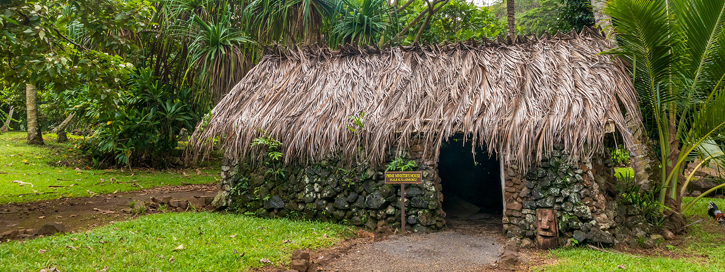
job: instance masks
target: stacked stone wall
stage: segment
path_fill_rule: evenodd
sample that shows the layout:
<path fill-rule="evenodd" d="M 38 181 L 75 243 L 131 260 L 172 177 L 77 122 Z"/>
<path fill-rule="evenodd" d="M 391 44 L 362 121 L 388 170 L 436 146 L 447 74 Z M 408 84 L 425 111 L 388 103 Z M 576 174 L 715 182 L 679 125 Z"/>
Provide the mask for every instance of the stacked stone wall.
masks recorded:
<path fill-rule="evenodd" d="M 363 226 L 373 229 L 400 227 L 401 214 L 400 205 L 400 185 L 384 184 L 385 165 L 376 166 L 362 160 L 347 163 L 338 156 L 308 165 L 288 165 L 279 170 L 267 159 L 256 163 L 242 162 L 223 166 L 219 192 L 212 205 L 219 207 L 227 207 L 238 212 L 267 217 L 285 217 L 326 221 Z M 558 148 L 552 156 L 524 171 L 513 165 L 504 166 L 504 203 L 503 232 L 506 237 L 525 245 L 532 245 L 536 235 L 536 210 L 540 208 L 557 210 L 561 246 L 567 244 L 572 237 L 581 243 L 612 244 L 623 242 L 633 243 L 657 239 L 659 235 L 651 235 L 655 230 L 646 221 L 636 205 L 618 204 L 612 161 L 605 158 L 598 157 L 576 164 L 566 163 L 568 155 Z M 440 230 L 446 226 L 445 215 L 442 209 L 443 193 L 435 159 L 423 158 L 423 149 L 421 145 L 416 145 L 396 155 L 389 153 L 388 162 L 398 158 L 415 161 L 417 166 L 414 171 L 423 171 L 423 183 L 419 185 L 405 185 L 406 224 L 410 231 L 421 231 Z"/>
<path fill-rule="evenodd" d="M 615 188 L 614 165 L 611 160 L 601 157 L 595 157 L 591 160 L 575 164 L 567 164 L 568 154 L 557 148 L 552 156 L 543 160 L 540 165 L 532 167 L 525 172 L 521 171 L 515 166 L 505 166 L 505 190 L 504 194 L 505 212 L 503 220 L 505 236 L 524 245 L 532 245 L 536 237 L 536 210 L 542 208 L 556 210 L 559 227 L 560 245 L 566 245 L 572 237 L 580 243 L 588 243 L 608 245 L 624 242 L 634 245 L 639 241 L 648 242 L 662 237 L 652 233 L 656 230 L 650 226 L 641 214 L 639 206 L 633 205 L 623 205 L 617 198 L 620 194 Z"/>
<path fill-rule="evenodd" d="M 337 156 L 309 165 L 292 165 L 284 166 L 283 170 L 275 169 L 268 159 L 257 163 L 240 163 L 225 165 L 222 169 L 221 191 L 213 203 L 218 207 L 225 206 L 239 212 L 268 217 L 285 217 L 326 221 L 344 223 L 376 229 L 381 227 L 400 228 L 401 213 L 400 206 L 400 185 L 384 184 L 385 165 L 376 166 L 364 161 L 348 163 Z M 423 158 L 423 149 L 421 145 L 414 145 L 411 149 L 400 153 L 396 156 L 388 155 L 388 162 L 401 157 L 404 161 L 415 160 L 417 167 L 414 171 L 423 171 L 423 183 L 418 185 L 407 184 L 405 190 L 406 224 L 410 231 L 425 231 L 442 229 L 445 225 L 444 214 L 441 208 L 442 194 L 435 161 Z"/>

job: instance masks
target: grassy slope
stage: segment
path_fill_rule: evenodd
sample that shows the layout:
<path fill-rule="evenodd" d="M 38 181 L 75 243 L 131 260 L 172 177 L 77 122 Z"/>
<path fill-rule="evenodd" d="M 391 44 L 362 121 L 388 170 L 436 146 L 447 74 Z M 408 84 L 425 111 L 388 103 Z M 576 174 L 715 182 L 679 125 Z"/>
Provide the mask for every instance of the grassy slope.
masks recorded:
<path fill-rule="evenodd" d="M 93 230 L 89 232 L 40 238 L 26 241 L 22 244 L 16 241 L 0 244 L 0 271 L 37 271 L 43 268 L 56 268 L 61 271 L 93 271 L 108 266 L 110 271 L 239 271 L 265 265 L 259 260 L 266 257 L 274 265 L 287 263 L 292 249 L 313 248 L 330 246 L 342 240 L 341 236 L 351 233 L 347 227 L 328 223 L 293 221 L 285 219 L 263 219 L 240 215 L 203 212 L 199 213 L 175 213 L 148 215 L 132 221 L 120 222 Z M 173 250 L 181 245 L 185 249 Z M 239 257 L 240 253 L 245 253 L 244 257 Z M 325 239 L 324 234 L 330 235 Z"/>
<path fill-rule="evenodd" d="M 75 142 L 80 140 L 76 137 L 72 138 L 68 143 L 60 144 L 56 142 L 54 134 L 44 135 L 45 146 L 30 146 L 25 144 L 25 132 L 10 132 L 0 135 L 0 204 L 25 202 L 64 197 L 70 197 L 91 196 L 88 191 L 101 194 L 117 191 L 121 192 L 146 188 L 187 184 L 211 183 L 216 181 L 213 177 L 219 174 L 218 165 L 206 163 L 200 170 L 203 175 L 197 175 L 195 169 L 186 170 L 187 176 L 175 171 L 135 171 L 133 175 L 127 170 L 88 170 L 83 163 L 79 160 L 80 152 L 75 146 Z M 31 183 L 33 186 L 28 185 L 20 186 L 15 180 Z M 71 167 L 57 166 L 58 162 L 70 164 Z M 48 186 L 69 186 L 52 188 Z"/>
<path fill-rule="evenodd" d="M 725 271 L 725 244 L 723 240 L 725 229 L 707 216 L 707 206 L 710 201 L 714 201 L 719 207 L 725 207 L 725 199 L 702 199 L 697 203 L 685 214 L 688 219 L 694 215 L 705 220 L 690 227 L 684 243 L 671 249 L 678 253 L 689 257 L 674 259 L 666 257 L 637 257 L 627 254 L 606 253 L 583 248 L 552 250 L 549 254 L 555 257 L 558 262 L 555 266 L 543 267 L 547 271 L 605 271 L 617 270 L 618 265 L 623 265 L 627 271 Z M 683 201 L 683 206 L 694 198 L 686 197 Z M 541 267 L 537 267 L 533 269 L 538 271 Z"/>

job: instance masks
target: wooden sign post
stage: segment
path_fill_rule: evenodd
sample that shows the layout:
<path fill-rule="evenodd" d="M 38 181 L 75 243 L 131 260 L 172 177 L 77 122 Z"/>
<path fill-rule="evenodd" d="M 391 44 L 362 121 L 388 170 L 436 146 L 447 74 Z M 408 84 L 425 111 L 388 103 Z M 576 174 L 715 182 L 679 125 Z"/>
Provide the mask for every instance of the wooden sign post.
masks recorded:
<path fill-rule="evenodd" d="M 405 234 L 405 223 L 406 219 L 405 214 L 405 192 L 404 188 L 405 184 L 422 184 L 422 171 L 392 171 L 388 172 L 385 172 L 385 184 L 401 184 L 401 197 L 400 201 L 401 211 L 401 233 Z"/>

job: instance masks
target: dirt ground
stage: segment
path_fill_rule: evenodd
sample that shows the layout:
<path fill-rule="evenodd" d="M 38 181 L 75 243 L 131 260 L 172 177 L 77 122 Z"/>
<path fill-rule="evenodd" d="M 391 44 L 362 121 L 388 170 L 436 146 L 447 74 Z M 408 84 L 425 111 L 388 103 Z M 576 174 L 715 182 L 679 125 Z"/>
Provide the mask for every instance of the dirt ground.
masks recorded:
<path fill-rule="evenodd" d="M 316 264 L 316 268 L 323 271 L 473 271 L 496 270 L 497 266 L 496 262 L 504 250 L 505 241 L 501 231 L 501 218 L 488 214 L 480 213 L 464 219 L 451 219 L 447 221 L 448 228 L 444 231 L 425 234 L 419 233 L 404 235 L 394 235 L 386 237 L 381 241 L 359 241 L 346 250 L 337 252 L 336 258 L 329 261 Z M 321 260 L 326 256 L 319 256 Z"/>
<path fill-rule="evenodd" d="M 157 188 L 80 198 L 65 198 L 54 200 L 0 205 L 0 233 L 11 230 L 36 229 L 49 222 L 63 223 L 66 232 L 78 232 L 105 225 L 113 221 L 122 221 L 135 217 L 129 211 L 131 201 L 143 201 L 150 202 L 152 197 L 159 199 L 166 197 L 181 200 L 189 200 L 192 206 L 187 205 L 187 209 L 192 207 L 203 208 L 204 201 L 210 201 L 215 196 L 217 189 L 215 184 L 201 184 L 197 185 L 191 185 Z"/>

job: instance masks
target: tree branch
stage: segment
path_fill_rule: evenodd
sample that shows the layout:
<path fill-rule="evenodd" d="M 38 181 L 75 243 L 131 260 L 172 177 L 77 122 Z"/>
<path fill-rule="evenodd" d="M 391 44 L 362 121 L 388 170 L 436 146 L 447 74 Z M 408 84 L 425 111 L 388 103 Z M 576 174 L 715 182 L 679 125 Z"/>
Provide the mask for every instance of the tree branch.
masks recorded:
<path fill-rule="evenodd" d="M 59 36 L 68 42 L 74 45 L 79 48 L 80 48 L 84 51 L 89 49 L 75 42 L 63 35 L 61 33 L 57 28 L 53 26 L 54 27 L 52 27 Z"/>
<path fill-rule="evenodd" d="M 407 32 L 410 28 L 412 26 L 418 22 L 423 16 L 429 12 L 428 8 L 427 10 L 422 11 L 415 19 L 402 30 L 392 39 L 390 40 L 389 44 L 395 43 L 400 41 L 405 36 L 400 36 Z M 437 4 L 442 2 L 444 3 L 433 10 L 433 13 L 437 12 L 438 10 L 450 1 L 451 0 L 446 0 L 443 2 L 444 0 L 438 0 L 432 3 L 434 7 Z"/>
<path fill-rule="evenodd" d="M 416 0 L 408 0 L 404 5 L 396 10 L 397 13 L 399 13 L 403 11 L 411 4 Z"/>
<path fill-rule="evenodd" d="M 85 51 L 85 50 L 89 50 L 89 49 L 73 41 L 67 37 L 62 34 L 61 33 L 56 27 L 51 25 L 52 29 L 63 39 L 68 42 Z M 40 14 L 36 14 L 40 17 L 46 20 L 48 20 L 48 18 Z M 17 12 L 27 18 L 27 15 L 26 15 L 20 11 Z"/>
<path fill-rule="evenodd" d="M 428 5 L 428 13 L 425 20 L 419 30 L 413 42 L 415 43 L 419 41 L 420 41 L 421 36 L 428 23 L 429 23 L 432 16 L 434 12 L 431 3 L 427 0 L 425 0 Z"/>

